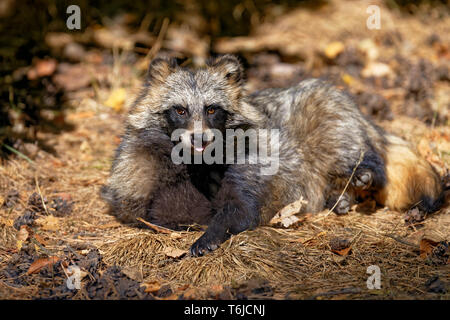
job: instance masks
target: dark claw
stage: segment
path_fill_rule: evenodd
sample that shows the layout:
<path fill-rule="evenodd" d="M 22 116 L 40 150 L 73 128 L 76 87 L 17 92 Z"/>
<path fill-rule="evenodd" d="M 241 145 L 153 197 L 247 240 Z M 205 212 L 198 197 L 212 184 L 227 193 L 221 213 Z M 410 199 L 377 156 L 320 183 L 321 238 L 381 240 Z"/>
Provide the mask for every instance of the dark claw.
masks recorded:
<path fill-rule="evenodd" d="M 226 235 L 221 236 L 213 235 L 207 232 L 205 232 L 192 246 L 190 250 L 191 255 L 194 256 L 201 256 L 207 253 L 215 250 L 219 247 L 221 243 L 225 241 L 226 237 Z"/>
<path fill-rule="evenodd" d="M 339 202 L 336 206 L 334 210 L 334 212 L 338 214 L 338 215 L 342 215 L 347 214 L 350 209 L 350 202 L 348 201 L 349 200 L 344 198 L 339 201 Z"/>
<path fill-rule="evenodd" d="M 353 185 L 358 188 L 367 189 L 371 186 L 373 178 L 372 172 L 369 171 L 369 170 L 365 170 L 357 174 L 353 180 Z"/>

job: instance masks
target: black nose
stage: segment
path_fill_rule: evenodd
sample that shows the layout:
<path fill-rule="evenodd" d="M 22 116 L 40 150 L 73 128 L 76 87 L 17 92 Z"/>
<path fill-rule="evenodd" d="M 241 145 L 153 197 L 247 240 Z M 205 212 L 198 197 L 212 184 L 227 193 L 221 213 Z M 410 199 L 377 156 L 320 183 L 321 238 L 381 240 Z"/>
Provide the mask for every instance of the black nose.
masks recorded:
<path fill-rule="evenodd" d="M 192 133 L 191 136 L 191 142 L 192 146 L 195 146 L 195 143 L 196 141 L 198 146 L 203 146 L 205 140 L 206 140 L 203 133 Z"/>

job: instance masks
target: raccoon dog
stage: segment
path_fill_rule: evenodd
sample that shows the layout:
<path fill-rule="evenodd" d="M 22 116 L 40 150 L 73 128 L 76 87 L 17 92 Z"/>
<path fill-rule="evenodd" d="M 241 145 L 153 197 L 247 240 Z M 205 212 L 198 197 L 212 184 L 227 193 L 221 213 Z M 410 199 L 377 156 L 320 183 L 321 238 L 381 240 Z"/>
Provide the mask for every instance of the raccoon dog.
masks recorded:
<path fill-rule="evenodd" d="M 230 236 L 267 222 L 283 207 L 303 197 L 307 203 L 301 210 L 305 212 L 315 212 L 334 207 L 335 213 L 344 214 L 359 196 L 371 195 L 380 204 L 395 210 L 403 210 L 416 206 L 427 212 L 437 211 L 444 199 L 439 176 L 427 162 L 419 157 L 405 141 L 384 131 L 365 118 L 353 101 L 345 94 L 327 83 L 317 80 L 306 80 L 288 89 L 268 89 L 248 95 L 243 88 L 243 70 L 237 58 L 228 54 L 209 60 L 205 67 L 194 70 L 178 66 L 174 60 L 158 58 L 152 61 L 143 89 L 129 113 L 121 143 L 116 152 L 109 179 L 102 190 L 102 196 L 110 205 L 112 213 L 124 221 L 134 221 L 139 216 L 153 223 L 172 228 L 191 223 L 208 224 L 207 231 L 191 246 L 191 254 L 197 256 L 215 249 Z M 268 138 L 268 150 L 277 150 L 277 171 L 272 174 L 264 174 L 262 163 L 174 163 L 171 152 L 177 143 L 170 138 L 176 129 L 182 129 L 181 142 L 195 154 L 202 154 L 211 142 L 211 131 L 224 133 L 229 129 L 256 130 L 265 129 L 278 131 L 277 139 Z M 194 130 L 194 123 L 200 123 L 200 130 Z M 245 148 L 245 157 L 249 158 L 249 149 Z M 352 176 L 345 192 L 340 196 Z"/>

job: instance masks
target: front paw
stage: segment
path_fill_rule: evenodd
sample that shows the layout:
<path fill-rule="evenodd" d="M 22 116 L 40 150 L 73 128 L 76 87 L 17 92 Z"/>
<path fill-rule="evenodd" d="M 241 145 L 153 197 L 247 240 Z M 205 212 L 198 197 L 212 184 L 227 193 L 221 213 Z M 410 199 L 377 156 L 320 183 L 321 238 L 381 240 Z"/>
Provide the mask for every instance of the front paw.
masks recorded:
<path fill-rule="evenodd" d="M 373 180 L 373 176 L 372 172 L 368 169 L 362 169 L 356 173 L 352 181 L 353 186 L 360 189 L 365 190 L 370 188 L 372 184 Z"/>
<path fill-rule="evenodd" d="M 201 256 L 211 251 L 213 251 L 217 249 L 226 239 L 226 235 L 216 235 L 206 232 L 191 246 L 190 252 L 192 256 Z"/>

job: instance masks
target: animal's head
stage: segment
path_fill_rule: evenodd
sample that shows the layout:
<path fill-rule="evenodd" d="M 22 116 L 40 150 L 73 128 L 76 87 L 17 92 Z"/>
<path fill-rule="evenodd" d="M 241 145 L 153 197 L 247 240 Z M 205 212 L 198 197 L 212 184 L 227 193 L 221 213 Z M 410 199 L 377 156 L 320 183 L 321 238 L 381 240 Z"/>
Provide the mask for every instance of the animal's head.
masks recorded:
<path fill-rule="evenodd" d="M 243 69 L 238 59 L 231 55 L 223 55 L 209 60 L 204 67 L 197 69 L 191 69 L 178 66 L 175 59 L 167 59 L 159 58 L 152 61 L 149 68 L 146 84 L 134 108 L 130 111 L 129 122 L 134 128 L 144 130 L 148 128 L 162 127 L 169 136 L 175 129 L 185 129 L 184 133 L 181 138 L 184 144 L 190 144 L 194 145 L 194 141 L 200 138 L 201 144 L 196 143 L 196 149 L 201 152 L 212 139 L 211 129 L 216 129 L 222 132 L 227 128 L 235 128 L 252 122 L 253 110 L 248 111 L 242 102 L 243 90 Z"/>

